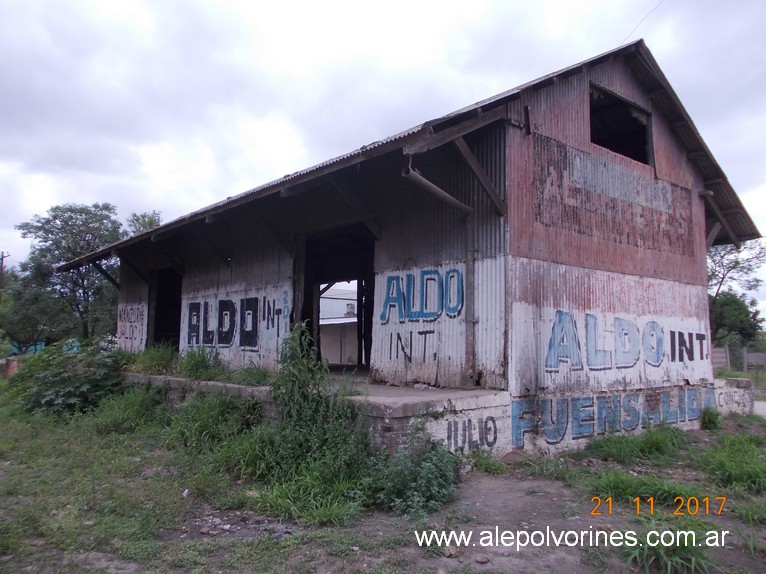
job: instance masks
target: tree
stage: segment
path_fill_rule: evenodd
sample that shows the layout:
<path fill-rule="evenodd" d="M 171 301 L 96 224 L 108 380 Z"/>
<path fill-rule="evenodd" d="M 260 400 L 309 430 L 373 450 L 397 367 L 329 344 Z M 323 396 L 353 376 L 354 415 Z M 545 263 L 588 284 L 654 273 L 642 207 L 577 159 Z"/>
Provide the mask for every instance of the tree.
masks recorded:
<path fill-rule="evenodd" d="M 719 292 L 717 297 L 710 297 L 710 312 L 711 334 L 714 344 L 722 344 L 730 340 L 734 337 L 739 344 L 746 345 L 755 339 L 759 334 L 763 320 L 757 307 L 757 302 L 754 298 L 747 302 L 744 294 L 740 295 L 730 291 Z"/>
<path fill-rule="evenodd" d="M 721 293 L 728 290 L 733 290 L 735 286 L 745 292 L 757 290 L 763 281 L 756 276 L 757 271 L 766 263 L 766 246 L 761 240 L 755 240 L 747 243 L 739 248 L 732 245 L 722 245 L 711 247 L 707 252 L 708 280 L 708 291 L 715 300 Z"/>
<path fill-rule="evenodd" d="M 17 346 L 22 353 L 26 353 L 40 342 L 49 343 L 72 335 L 77 329 L 75 318 L 64 302 L 54 294 L 36 285 L 27 277 L 12 269 L 5 274 L 5 286 L 2 291 L 2 299 L 0 303 L 0 328 Z"/>
<path fill-rule="evenodd" d="M 16 225 L 23 237 L 34 239 L 28 259 L 20 265 L 20 271 L 35 286 L 61 298 L 77 319 L 82 337 L 87 338 L 96 334 L 107 332 L 113 327 L 114 319 L 108 324 L 101 317 L 115 317 L 117 292 L 92 265 L 61 273 L 54 273 L 57 266 L 118 241 L 123 237 L 122 225 L 116 218 L 116 208 L 108 203 L 95 203 L 91 205 L 69 204 L 55 206 L 49 209 L 46 216 L 34 215 L 31 221 Z M 102 265 L 107 272 L 117 276 L 117 266 L 114 261 L 105 261 Z M 112 310 L 108 313 L 100 313 L 100 308 L 105 306 Z"/>
<path fill-rule="evenodd" d="M 127 219 L 126 223 L 128 233 L 131 237 L 158 227 L 162 223 L 161 216 L 161 212 L 154 210 L 150 212 L 132 213 Z"/>
<path fill-rule="evenodd" d="M 708 281 L 711 336 L 715 345 L 733 341 L 736 346 L 745 345 L 754 340 L 760 331 L 762 320 L 757 307 L 758 303 L 754 298 L 748 299 L 746 293 L 757 290 L 763 282 L 756 274 L 766 261 L 766 245 L 756 239 L 738 248 L 732 245 L 722 245 L 713 247 L 708 250 Z"/>

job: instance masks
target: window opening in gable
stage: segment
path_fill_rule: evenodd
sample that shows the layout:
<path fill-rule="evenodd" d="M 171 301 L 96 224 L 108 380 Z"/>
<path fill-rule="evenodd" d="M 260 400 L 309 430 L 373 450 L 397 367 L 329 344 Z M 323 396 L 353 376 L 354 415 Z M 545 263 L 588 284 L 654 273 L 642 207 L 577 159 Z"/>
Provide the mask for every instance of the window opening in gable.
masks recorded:
<path fill-rule="evenodd" d="M 591 142 L 595 144 L 645 164 L 650 164 L 649 114 L 624 100 L 601 89 L 591 87 L 590 94 L 590 116 Z"/>

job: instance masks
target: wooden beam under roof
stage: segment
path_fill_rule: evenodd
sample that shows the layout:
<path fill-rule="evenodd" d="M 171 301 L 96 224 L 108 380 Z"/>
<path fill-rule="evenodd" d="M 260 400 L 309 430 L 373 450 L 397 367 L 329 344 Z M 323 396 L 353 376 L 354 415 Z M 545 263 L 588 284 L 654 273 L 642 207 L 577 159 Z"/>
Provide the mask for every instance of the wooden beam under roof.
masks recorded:
<path fill-rule="evenodd" d="M 381 236 L 382 230 L 380 225 L 374 216 L 357 195 L 347 187 L 345 183 L 336 177 L 330 177 L 331 182 L 335 188 L 361 219 L 376 239 L 379 240 Z"/>
<path fill-rule="evenodd" d="M 453 143 L 479 181 L 492 202 L 496 212 L 501 217 L 505 215 L 506 208 L 503 200 L 476 157 L 470 149 L 462 136 L 458 136 Z"/>
<path fill-rule="evenodd" d="M 507 119 L 508 115 L 506 106 L 501 105 L 482 113 L 479 108 L 477 116 L 472 119 L 466 120 L 457 125 L 429 135 L 404 146 L 403 151 L 404 155 L 412 155 L 422 153 L 434 149 L 496 121 L 503 119 Z"/>

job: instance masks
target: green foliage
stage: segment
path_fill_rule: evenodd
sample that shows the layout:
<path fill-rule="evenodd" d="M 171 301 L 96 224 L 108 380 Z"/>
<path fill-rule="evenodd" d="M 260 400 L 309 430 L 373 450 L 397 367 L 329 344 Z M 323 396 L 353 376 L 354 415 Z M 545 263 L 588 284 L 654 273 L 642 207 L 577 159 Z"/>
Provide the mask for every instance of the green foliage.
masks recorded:
<path fill-rule="evenodd" d="M 281 471 L 287 474 L 307 463 L 317 466 L 327 479 L 357 475 L 365 455 L 364 444 L 358 439 L 356 426 L 358 415 L 356 408 L 341 395 L 331 392 L 329 385 L 329 370 L 326 362 L 319 362 L 305 324 L 296 327 L 283 346 L 280 362 L 280 370 L 272 383 L 270 394 L 276 408 L 279 451 L 279 463 Z"/>
<path fill-rule="evenodd" d="M 715 299 L 723 291 L 731 291 L 736 286 L 743 291 L 756 291 L 763 281 L 758 277 L 758 271 L 766 262 L 766 245 L 762 240 L 750 241 L 739 247 L 730 244 L 713 246 L 707 252 L 708 290 Z"/>
<path fill-rule="evenodd" d="M 722 344 L 734 337 L 739 345 L 745 345 L 755 339 L 760 330 L 763 319 L 759 315 L 757 300 L 753 299 L 747 301 L 744 295 L 738 295 L 730 290 L 721 293 L 715 298 L 711 297 L 709 303 L 712 340 L 717 344 Z"/>
<path fill-rule="evenodd" d="M 439 443 L 433 443 L 420 432 L 415 434 L 412 451 L 388 457 L 381 455 L 371 460 L 359 429 L 357 410 L 344 396 L 330 390 L 328 365 L 319 361 L 305 325 L 298 325 L 284 344 L 279 372 L 273 379 L 270 390 L 276 412 L 276 421 L 230 437 L 213 456 L 216 466 L 243 478 L 262 480 L 264 485 L 247 497 L 246 504 L 260 511 L 313 524 L 343 522 L 355 513 L 361 505 L 378 505 L 401 512 L 435 509 L 456 496 L 454 457 Z"/>
<path fill-rule="evenodd" d="M 739 503 L 735 505 L 735 510 L 743 521 L 750 526 L 762 525 L 766 525 L 766 502 L 760 501 L 749 503 Z"/>
<path fill-rule="evenodd" d="M 352 480 L 341 478 L 329 479 L 321 468 L 309 465 L 285 480 L 274 482 L 257 491 L 253 492 L 248 505 L 258 511 L 284 519 L 297 519 L 306 524 L 341 524 L 347 522 L 358 510 L 358 506 L 350 495 L 355 484 Z"/>
<path fill-rule="evenodd" d="M 126 220 L 127 231 L 130 236 L 134 236 L 144 232 L 149 231 L 161 225 L 161 211 L 153 210 L 149 212 L 131 213 Z"/>
<path fill-rule="evenodd" d="M 75 318 L 62 300 L 46 289 L 42 288 L 27 274 L 22 274 L 12 269 L 4 274 L 5 285 L 0 293 L 0 329 L 16 343 L 21 353 L 29 352 L 38 343 L 44 341 L 52 342 L 75 334 L 77 325 Z"/>
<path fill-rule="evenodd" d="M 719 411 L 714 408 L 707 407 L 702 409 L 701 416 L 701 427 L 703 430 L 716 431 L 720 429 L 721 423 L 721 416 Z"/>
<path fill-rule="evenodd" d="M 562 458 L 555 458 L 547 455 L 540 458 L 536 457 L 523 460 L 518 464 L 524 468 L 530 477 L 546 477 L 555 480 L 559 480 L 569 485 L 573 485 L 577 481 L 579 476 L 576 470 L 569 465 L 568 461 Z"/>
<path fill-rule="evenodd" d="M 10 384 L 16 388 L 22 408 L 31 412 L 43 411 L 58 414 L 71 414 L 85 411 L 95 406 L 103 399 L 123 388 L 120 373 L 122 365 L 117 355 L 102 351 L 98 343 L 82 344 L 78 350 L 68 350 L 67 344 L 55 344 L 32 356 L 9 380 Z"/>
<path fill-rule="evenodd" d="M 636 568 L 648 572 L 654 571 L 683 574 L 706 573 L 716 569 L 707 547 L 703 543 L 707 531 L 713 529 L 713 525 L 690 516 L 676 517 L 669 519 L 657 515 L 651 516 L 642 515 L 640 518 L 644 529 L 644 537 L 648 531 L 680 531 L 695 532 L 695 537 L 693 541 L 691 537 L 677 537 L 673 545 L 658 544 L 655 546 L 642 542 L 633 547 L 625 547 L 627 556 L 626 570 L 632 571 Z"/>
<path fill-rule="evenodd" d="M 603 470 L 590 479 L 588 483 L 590 490 L 595 494 L 603 498 L 612 497 L 614 501 L 622 501 L 630 503 L 635 497 L 654 497 L 655 502 L 659 505 L 666 504 L 672 504 L 675 498 L 680 496 L 686 499 L 693 496 L 700 497 L 699 491 L 695 486 L 676 483 L 658 478 L 652 475 L 642 475 L 638 476 L 623 471 L 613 470 Z"/>
<path fill-rule="evenodd" d="M 258 421 L 260 414 L 260 406 L 258 402 L 239 400 L 219 393 L 214 394 L 200 394 L 182 404 L 177 412 L 173 414 L 167 434 L 169 444 L 181 444 L 197 452 L 210 452 L 216 449 L 225 441 L 244 431 Z"/>
<path fill-rule="evenodd" d="M 128 433 L 151 424 L 166 422 L 170 416 L 161 391 L 155 387 L 145 388 L 131 387 L 121 394 L 111 396 L 102 401 L 97 409 L 89 413 L 89 419 L 96 431 L 101 434 L 116 433 Z"/>
<path fill-rule="evenodd" d="M 126 366 L 127 370 L 148 375 L 154 375 L 171 374 L 176 372 L 179 357 L 175 348 L 167 344 L 156 344 L 146 348 L 139 353 L 131 354 L 130 361 Z"/>
<path fill-rule="evenodd" d="M 188 350 L 178 359 L 176 367 L 177 374 L 182 377 L 193 380 L 216 381 L 227 380 L 230 372 L 216 349 L 209 349 L 202 347 L 198 347 Z"/>
<path fill-rule="evenodd" d="M 19 266 L 21 273 L 26 275 L 35 286 L 52 294 L 64 301 L 78 323 L 83 338 L 111 333 L 115 330 L 117 292 L 99 272 L 87 265 L 70 271 L 55 273 L 56 267 L 122 239 L 121 223 L 116 219 L 116 207 L 107 203 L 95 203 L 91 205 L 68 204 L 50 207 L 46 216 L 34 215 L 31 221 L 16 225 L 23 238 L 30 238 L 34 241 L 28 259 Z M 102 266 L 116 278 L 119 268 L 114 261 L 103 261 Z"/>
<path fill-rule="evenodd" d="M 234 370 L 229 377 L 229 381 L 234 384 L 245 386 L 267 386 L 271 384 L 274 376 L 272 372 L 267 369 L 251 363 L 250 365 Z"/>
<path fill-rule="evenodd" d="M 732 487 L 740 486 L 754 493 L 761 493 L 766 492 L 766 458 L 763 454 L 766 440 L 763 436 L 755 435 L 733 435 L 726 433 L 718 437 L 715 446 L 702 452 L 696 459 L 697 465 L 713 478 L 719 485 Z"/>
<path fill-rule="evenodd" d="M 279 451 L 278 446 L 278 433 L 275 426 L 268 424 L 261 424 L 249 429 L 226 440 L 214 454 L 212 459 L 215 466 L 241 479 L 248 479 L 268 481 L 277 476 Z"/>
<path fill-rule="evenodd" d="M 413 513 L 438 510 L 443 504 L 455 500 L 458 494 L 456 483 L 456 459 L 441 442 L 434 442 L 424 435 L 421 429 L 415 428 L 413 433 L 409 450 L 399 451 L 390 457 L 380 456 L 375 459 L 368 479 L 365 484 L 367 495 L 375 504 L 398 513 Z"/>
<path fill-rule="evenodd" d="M 473 461 L 475 470 L 489 474 L 499 475 L 506 474 L 507 470 L 504 464 L 495 458 L 493 458 L 489 452 L 479 449 L 470 452 L 470 457 Z"/>
<path fill-rule="evenodd" d="M 680 448 L 688 445 L 688 439 L 682 431 L 663 423 L 640 434 L 609 434 L 592 440 L 587 448 L 587 452 L 590 456 L 604 460 L 613 460 L 621 464 L 630 463 L 641 457 L 647 458 L 668 457 L 676 456 Z"/>

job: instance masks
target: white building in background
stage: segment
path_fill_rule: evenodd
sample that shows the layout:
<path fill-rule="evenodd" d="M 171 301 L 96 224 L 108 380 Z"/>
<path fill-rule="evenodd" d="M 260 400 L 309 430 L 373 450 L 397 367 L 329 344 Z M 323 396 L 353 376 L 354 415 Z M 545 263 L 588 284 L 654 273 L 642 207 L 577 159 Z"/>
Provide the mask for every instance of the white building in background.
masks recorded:
<path fill-rule="evenodd" d="M 319 336 L 321 341 L 320 347 L 323 358 L 329 361 L 330 365 L 357 365 L 358 347 L 357 318 L 357 294 L 355 281 L 338 284 L 328 289 L 321 295 L 319 312 L 320 316 Z"/>

